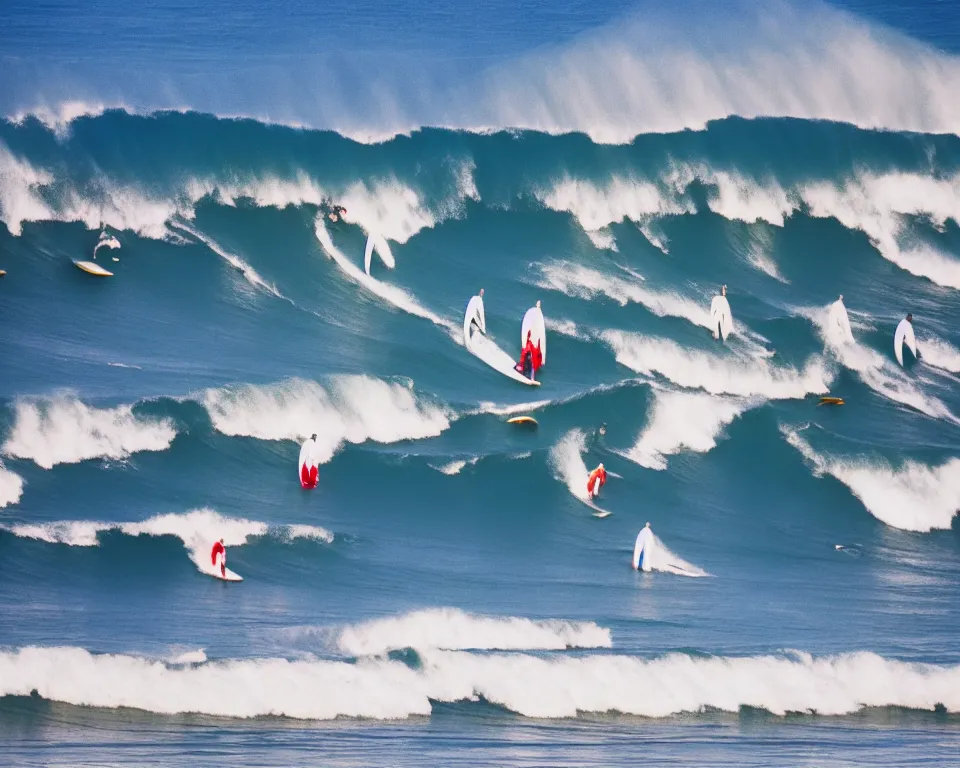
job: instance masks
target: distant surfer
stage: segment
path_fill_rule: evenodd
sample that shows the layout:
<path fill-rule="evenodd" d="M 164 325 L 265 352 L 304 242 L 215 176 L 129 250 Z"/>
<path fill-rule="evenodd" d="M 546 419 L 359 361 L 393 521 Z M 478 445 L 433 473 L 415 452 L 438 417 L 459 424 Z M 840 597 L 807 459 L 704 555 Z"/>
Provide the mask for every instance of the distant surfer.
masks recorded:
<path fill-rule="evenodd" d="M 905 319 L 900 321 L 895 332 L 894 345 L 895 355 L 899 364 L 904 365 L 902 348 L 904 344 L 910 349 L 916 359 L 919 360 L 921 355 L 916 343 L 912 321 L 912 313 L 908 313 Z"/>
<path fill-rule="evenodd" d="M 214 544 L 211 553 L 211 561 L 213 566 L 215 567 L 219 566 L 220 572 L 222 577 L 225 577 L 225 569 L 226 556 L 225 552 L 224 539 L 221 539 Z"/>
<path fill-rule="evenodd" d="M 341 205 L 335 204 L 331 206 L 328 216 L 331 222 L 337 222 L 346 215 L 347 209 Z"/>
<path fill-rule="evenodd" d="M 528 331 L 525 345 L 522 350 L 519 363 L 515 367 L 516 370 L 534 381 L 536 371 L 542 366 L 542 354 L 539 344 L 535 346 L 532 339 L 532 331 Z"/>
<path fill-rule="evenodd" d="M 316 459 L 316 440 L 317 436 L 314 432 L 309 439 L 304 442 L 301 448 L 299 460 L 299 475 L 301 483 L 303 489 L 312 489 L 316 488 L 318 481 L 318 463 Z"/>
<path fill-rule="evenodd" d="M 600 463 L 597 468 L 592 471 L 589 476 L 587 482 L 587 488 L 588 494 L 591 499 L 597 497 L 602 486 L 605 485 L 607 474 L 605 469 L 603 463 Z"/>
<path fill-rule="evenodd" d="M 710 312 L 711 316 L 712 332 L 715 339 L 725 341 L 732 331 L 732 315 L 727 297 L 727 286 L 723 284 L 720 294 L 713 297 Z"/>
<path fill-rule="evenodd" d="M 648 573 L 651 569 L 651 555 L 654 544 L 654 537 L 648 521 L 645 526 L 637 536 L 633 555 L 632 566 L 635 570 L 642 570 Z"/>

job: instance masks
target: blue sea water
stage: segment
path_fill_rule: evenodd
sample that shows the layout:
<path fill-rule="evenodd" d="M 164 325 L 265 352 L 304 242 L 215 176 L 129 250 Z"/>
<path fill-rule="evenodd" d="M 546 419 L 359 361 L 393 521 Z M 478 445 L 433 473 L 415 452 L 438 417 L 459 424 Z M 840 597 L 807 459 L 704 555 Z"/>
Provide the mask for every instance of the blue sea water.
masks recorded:
<path fill-rule="evenodd" d="M 5 3 L 0 17 L 0 413 L 0 751 L 5 765 L 451 765 L 960 766 L 960 329 L 960 67 L 955 6 L 855 1 L 836 5 L 489 3 L 471 6 L 248 4 Z M 542 301 L 549 352 L 536 389 L 508 380 L 463 347 L 463 309 L 482 286 L 488 334 L 511 356 L 518 356 L 522 313 Z M 320 486 L 305 492 L 296 480 L 300 442 L 318 433 Z M 722 344 L 711 338 L 710 299 L 726 284 L 736 332 Z M 631 569 L 634 538 L 648 520 L 658 540 L 652 572 Z M 921 359 L 894 359 L 893 330 L 912 311 Z M 602 462 L 611 474 L 596 505 L 612 514 L 600 520 L 584 498 L 587 471 Z M 209 549 L 222 537 L 240 585 L 208 577 Z M 115 276 L 99 280 L 72 266 L 93 254 L 102 228 L 120 243 L 95 255 Z M 368 235 L 384 237 L 396 264 L 362 265 Z M 853 339 L 835 324 L 841 293 Z M 536 430 L 506 423 L 518 413 L 537 417 Z M 348 208 L 343 222 L 326 217 L 330 201 Z M 817 405 L 826 394 L 845 398 L 843 407 Z"/>

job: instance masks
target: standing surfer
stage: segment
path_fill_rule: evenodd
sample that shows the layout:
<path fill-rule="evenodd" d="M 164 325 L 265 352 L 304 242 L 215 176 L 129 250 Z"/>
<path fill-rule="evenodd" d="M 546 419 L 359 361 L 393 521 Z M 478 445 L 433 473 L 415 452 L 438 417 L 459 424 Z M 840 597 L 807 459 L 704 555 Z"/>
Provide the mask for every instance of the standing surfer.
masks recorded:
<path fill-rule="evenodd" d="M 215 542 L 211 551 L 211 561 L 213 566 L 216 567 L 219 565 L 221 577 L 225 577 L 225 569 L 226 556 L 225 552 L 224 539 L 221 538 L 219 541 Z"/>
<path fill-rule="evenodd" d="M 894 345 L 895 355 L 899 364 L 904 365 L 902 348 L 904 344 L 910 349 L 916 359 L 919 360 L 921 356 L 916 343 L 912 321 L 912 313 L 908 313 L 905 319 L 901 320 L 897 327 L 895 332 Z"/>
<path fill-rule="evenodd" d="M 481 333 L 485 335 L 485 318 L 483 298 L 485 289 L 481 288 L 478 294 L 472 297 L 468 302 L 466 314 L 467 320 L 465 330 L 465 344 L 469 344 L 470 338 L 474 327 Z"/>
<path fill-rule="evenodd" d="M 604 463 L 600 463 L 597 468 L 592 471 L 588 477 L 587 486 L 588 494 L 590 498 L 596 498 L 599 494 L 600 488 L 605 485 L 607 474 L 603 464 Z"/>
<path fill-rule="evenodd" d="M 733 329 L 732 320 L 732 315 L 729 303 L 726 297 L 727 291 L 727 286 L 723 284 L 720 294 L 713 297 L 710 311 L 711 315 L 712 331 L 714 338 L 723 341 L 729 336 Z"/>
<path fill-rule="evenodd" d="M 532 338 L 532 331 L 528 331 L 525 345 L 522 350 L 519 363 L 515 367 L 516 370 L 524 375 L 529 377 L 531 381 L 535 381 L 535 374 L 542 364 L 542 356 L 539 344 L 534 346 Z"/>
<path fill-rule="evenodd" d="M 637 570 L 641 570 L 649 572 L 651 569 L 651 554 L 653 547 L 654 537 L 648 521 L 645 526 L 638 535 L 636 540 L 632 563 L 632 567 Z"/>
<path fill-rule="evenodd" d="M 299 473 L 302 489 L 312 489 L 316 488 L 318 481 L 318 463 L 316 459 L 316 439 L 317 435 L 314 432 L 309 439 L 304 442 L 301 448 L 299 459 Z"/>

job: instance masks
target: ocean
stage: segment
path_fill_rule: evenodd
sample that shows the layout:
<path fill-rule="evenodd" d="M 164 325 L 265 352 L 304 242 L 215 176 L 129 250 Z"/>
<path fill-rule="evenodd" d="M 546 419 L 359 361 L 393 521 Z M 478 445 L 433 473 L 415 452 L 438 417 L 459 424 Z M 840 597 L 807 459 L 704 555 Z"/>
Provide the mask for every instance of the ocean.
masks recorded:
<path fill-rule="evenodd" d="M 0 440 L 0 762 L 14 766 L 342 765 L 439 766 L 947 766 L 960 765 L 960 164 L 960 8 L 862 0 L 837 5 L 560 3 L 416 6 L 403 0 L 362 5 L 208 3 L 202 7 L 59 1 L 3 7 L 0 12 Z M 462 341 L 465 304 L 483 287 L 487 336 L 518 359 L 523 312 L 541 301 L 549 351 L 536 389 L 513 381 L 471 354 Z M 300 443 L 317 433 L 320 484 L 310 492 L 298 484 Z M 710 300 L 726 285 L 735 331 L 715 341 Z M 910 312 L 921 357 L 896 361 L 893 332 Z M 648 521 L 657 539 L 650 572 L 632 569 L 634 540 Z M 239 584 L 209 578 L 210 546 L 222 537 Z M 586 499 L 586 473 L 602 461 L 610 475 L 597 500 Z M 92 257 L 113 276 L 96 278 L 72 264 Z M 363 269 L 368 237 L 383 245 Z M 535 416 L 536 428 L 507 423 L 515 415 Z"/>

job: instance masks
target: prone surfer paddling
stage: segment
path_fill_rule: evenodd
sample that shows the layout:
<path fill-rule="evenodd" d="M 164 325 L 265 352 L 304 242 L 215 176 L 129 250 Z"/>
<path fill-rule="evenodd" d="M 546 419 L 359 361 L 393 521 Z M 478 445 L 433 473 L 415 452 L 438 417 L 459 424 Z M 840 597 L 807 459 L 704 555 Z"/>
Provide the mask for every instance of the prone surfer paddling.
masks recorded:
<path fill-rule="evenodd" d="M 215 567 L 219 564 L 221 576 L 225 578 L 225 567 L 226 557 L 224 543 L 222 537 L 219 541 L 215 542 L 211 551 L 211 561 L 213 566 Z"/>
<path fill-rule="evenodd" d="M 587 486 L 588 494 L 591 499 L 596 498 L 599 494 L 600 488 L 605 484 L 607 475 L 602 462 L 592 471 L 589 476 L 587 482 Z"/>

